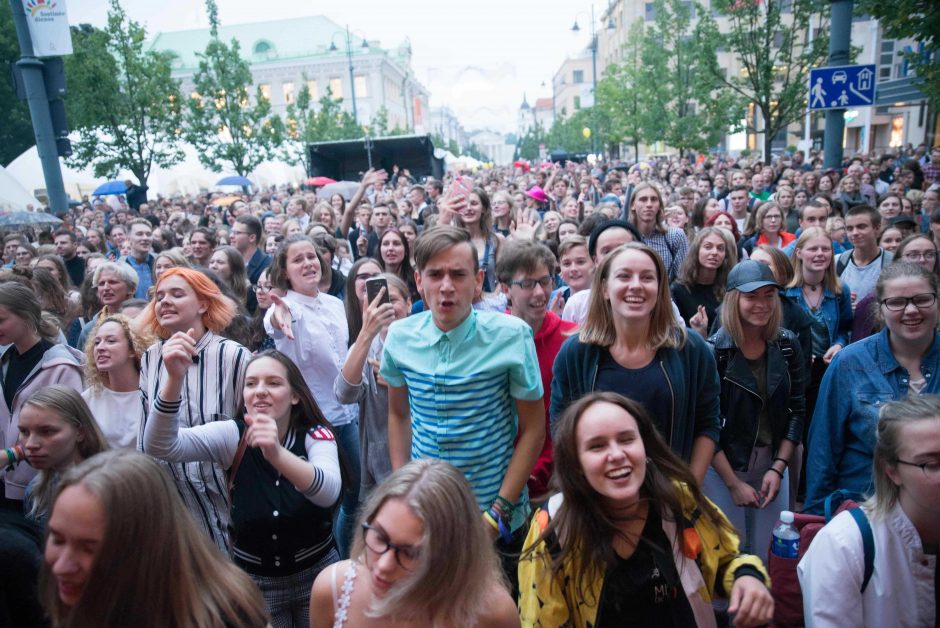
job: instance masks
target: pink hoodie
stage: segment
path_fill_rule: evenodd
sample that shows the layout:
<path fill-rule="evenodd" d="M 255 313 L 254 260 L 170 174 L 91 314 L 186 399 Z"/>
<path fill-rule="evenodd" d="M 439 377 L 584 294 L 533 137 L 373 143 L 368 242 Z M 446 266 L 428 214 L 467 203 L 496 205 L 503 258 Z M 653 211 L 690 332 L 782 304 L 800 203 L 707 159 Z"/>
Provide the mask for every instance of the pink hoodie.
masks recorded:
<path fill-rule="evenodd" d="M 12 412 L 1 399 L 0 402 L 0 448 L 12 447 L 18 440 L 18 418 L 22 407 L 34 392 L 53 384 L 68 386 L 79 392 L 83 392 L 83 354 L 67 345 L 59 344 L 50 348 L 14 395 Z M 26 486 L 37 473 L 27 462 L 21 462 L 11 471 L 0 469 L 0 477 L 4 479 L 5 495 L 8 499 L 23 500 Z M 9 348 L 9 346 L 0 353 L 0 360 Z"/>

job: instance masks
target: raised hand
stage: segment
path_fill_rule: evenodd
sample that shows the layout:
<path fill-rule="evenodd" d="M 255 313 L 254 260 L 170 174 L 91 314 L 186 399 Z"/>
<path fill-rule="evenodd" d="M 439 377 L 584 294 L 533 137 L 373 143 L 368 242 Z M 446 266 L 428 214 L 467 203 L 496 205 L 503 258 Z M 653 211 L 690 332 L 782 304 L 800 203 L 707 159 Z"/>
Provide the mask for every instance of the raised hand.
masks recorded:
<path fill-rule="evenodd" d="M 192 328 L 185 332 L 176 332 L 165 342 L 161 351 L 163 362 L 169 376 L 175 379 L 180 380 L 184 378 L 187 370 L 193 363 L 193 359 L 196 354 L 195 344 L 196 346 L 195 332 Z"/>
<path fill-rule="evenodd" d="M 278 458 L 282 450 L 276 420 L 269 416 L 261 414 L 257 414 L 252 416 L 246 415 L 245 420 L 248 430 L 245 437 L 248 445 L 260 449 L 267 462 L 272 462 Z"/>
<path fill-rule="evenodd" d="M 391 324 L 395 318 L 394 308 L 391 303 L 383 303 L 382 300 L 388 288 L 382 287 L 372 302 L 364 305 L 363 314 L 362 333 L 367 334 L 367 337 L 374 338 L 384 328 Z"/>
<path fill-rule="evenodd" d="M 700 334 L 704 338 L 708 338 L 708 326 L 709 322 L 707 314 L 703 305 L 699 305 L 696 314 L 690 318 L 689 326 Z"/>
<path fill-rule="evenodd" d="M 272 325 L 283 333 L 289 340 L 294 340 L 294 336 L 292 330 L 292 315 L 288 306 L 279 295 L 271 291 L 270 296 L 272 303 L 273 313 L 271 321 Z"/>

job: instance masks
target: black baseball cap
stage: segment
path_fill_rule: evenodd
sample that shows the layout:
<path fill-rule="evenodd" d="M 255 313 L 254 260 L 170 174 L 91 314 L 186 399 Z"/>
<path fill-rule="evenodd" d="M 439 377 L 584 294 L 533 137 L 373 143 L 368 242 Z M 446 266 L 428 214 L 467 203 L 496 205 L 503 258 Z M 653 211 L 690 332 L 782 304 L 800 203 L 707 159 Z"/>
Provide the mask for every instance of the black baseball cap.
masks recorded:
<path fill-rule="evenodd" d="M 591 258 L 595 257 L 597 245 L 597 241 L 600 235 L 605 231 L 612 228 L 620 228 L 628 231 L 632 234 L 634 242 L 643 242 L 641 234 L 633 224 L 623 220 L 612 219 L 597 224 L 592 230 L 588 242 L 588 251 Z"/>
<path fill-rule="evenodd" d="M 749 293 L 769 285 L 780 288 L 771 269 L 768 265 L 752 260 L 745 260 L 733 267 L 729 274 L 727 281 L 727 290 L 736 290 Z"/>
<path fill-rule="evenodd" d="M 890 224 L 893 225 L 907 224 L 911 226 L 916 226 L 917 223 L 913 217 L 907 214 L 901 214 L 895 216 L 891 219 Z"/>

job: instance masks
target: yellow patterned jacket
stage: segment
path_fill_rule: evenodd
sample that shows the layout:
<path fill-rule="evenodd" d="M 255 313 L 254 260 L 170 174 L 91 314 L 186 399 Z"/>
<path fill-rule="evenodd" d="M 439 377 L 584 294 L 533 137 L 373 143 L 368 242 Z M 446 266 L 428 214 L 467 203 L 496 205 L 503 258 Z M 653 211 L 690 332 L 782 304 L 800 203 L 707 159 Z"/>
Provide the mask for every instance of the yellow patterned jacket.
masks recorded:
<path fill-rule="evenodd" d="M 537 541 L 561 503 L 561 495 L 556 495 L 545 508 L 536 511 L 524 545 L 527 549 L 538 542 L 535 552 L 523 554 L 518 567 L 520 595 L 519 607 L 523 628 L 557 628 L 564 625 L 573 628 L 591 628 L 595 621 L 604 578 L 603 570 L 597 570 L 597 576 L 590 584 L 586 599 L 578 594 L 573 567 L 570 558 L 556 576 L 551 571 L 552 558 L 545 543 Z M 682 584 L 700 627 L 715 625 L 710 602 L 716 595 L 716 586 L 721 578 L 717 593 L 730 592 L 738 569 L 747 566 L 748 575 L 760 574 L 769 588 L 770 580 L 761 560 L 755 556 L 740 554 L 738 536 L 710 524 L 704 516 L 698 516 L 697 505 L 684 484 L 676 484 L 680 491 L 685 518 L 693 527 L 684 529 L 678 544 L 674 542 L 674 556 Z M 669 539 L 675 539 L 675 524 L 664 520 L 663 526 Z"/>

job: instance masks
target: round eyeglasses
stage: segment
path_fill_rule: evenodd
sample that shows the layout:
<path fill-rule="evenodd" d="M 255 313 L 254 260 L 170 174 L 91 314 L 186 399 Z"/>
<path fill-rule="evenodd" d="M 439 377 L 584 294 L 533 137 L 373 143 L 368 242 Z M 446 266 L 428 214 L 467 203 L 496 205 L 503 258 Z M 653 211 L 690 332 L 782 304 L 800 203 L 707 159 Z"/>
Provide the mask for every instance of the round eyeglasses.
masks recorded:
<path fill-rule="evenodd" d="M 412 545 L 402 545 L 391 543 L 383 532 L 366 523 L 362 523 L 363 537 L 365 545 L 372 551 L 380 555 L 392 550 L 398 565 L 407 571 L 412 571 L 415 567 L 418 561 L 420 554 L 420 548 Z"/>

